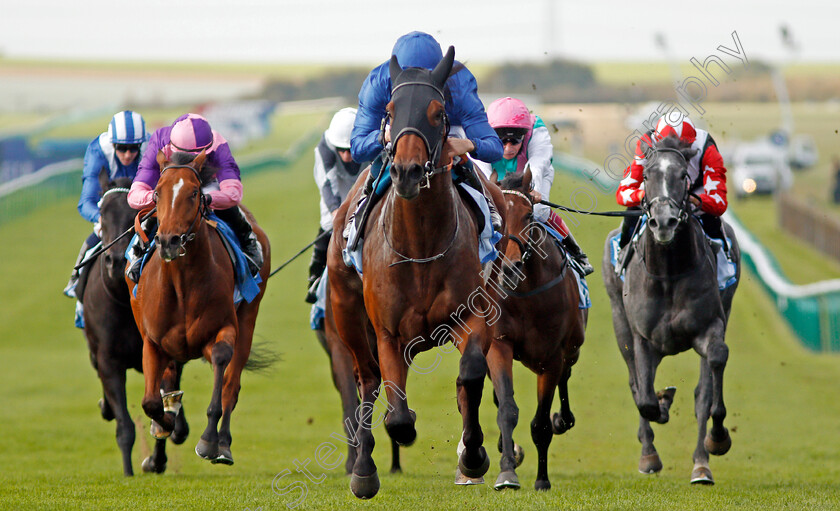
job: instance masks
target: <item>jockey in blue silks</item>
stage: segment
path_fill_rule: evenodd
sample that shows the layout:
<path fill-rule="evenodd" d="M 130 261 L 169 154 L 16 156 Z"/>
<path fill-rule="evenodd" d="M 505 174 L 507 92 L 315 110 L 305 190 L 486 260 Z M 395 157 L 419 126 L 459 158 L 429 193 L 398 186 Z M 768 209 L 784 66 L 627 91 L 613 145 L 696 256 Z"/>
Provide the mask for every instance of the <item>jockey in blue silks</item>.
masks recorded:
<path fill-rule="evenodd" d="M 149 137 L 143 117 L 138 113 L 128 110 L 116 113 L 112 118 L 107 130 L 91 141 L 86 150 L 82 175 L 82 189 L 80 199 L 77 207 L 81 216 L 86 220 L 94 224 L 93 232 L 83 243 L 74 266 L 80 263 L 88 250 L 100 243 L 100 214 L 99 203 L 102 193 L 99 178 L 99 174 L 103 168 L 107 169 L 110 181 L 122 177 L 134 178 L 137 173 L 141 154 L 144 150 Z M 74 269 L 63 293 L 70 297 L 75 297 L 75 287 L 79 277 L 79 270 Z"/>
<path fill-rule="evenodd" d="M 467 153 L 473 158 L 488 162 L 494 162 L 502 158 L 503 150 L 500 140 L 490 125 L 483 105 L 478 96 L 476 80 L 470 71 L 456 60 L 453 71 L 444 88 L 445 100 L 445 110 L 451 125 L 448 139 L 442 151 L 441 162 L 447 162 L 455 156 Z M 381 155 L 386 143 L 390 143 L 390 131 L 388 126 L 382 131 L 382 123 L 386 116 L 386 105 L 390 102 L 392 86 L 388 60 L 373 69 L 363 83 L 359 95 L 359 105 L 351 137 L 351 155 L 356 162 L 374 161 L 364 192 L 368 196 L 373 182 L 382 168 Z M 392 52 L 397 58 L 402 68 L 419 67 L 432 70 L 443 57 L 440 45 L 431 35 L 417 31 L 402 35 L 394 45 Z M 483 192 L 481 182 L 470 163 L 463 166 L 465 180 L 476 189 Z M 493 224 L 498 228 L 501 223 L 492 201 L 488 196 Z"/>

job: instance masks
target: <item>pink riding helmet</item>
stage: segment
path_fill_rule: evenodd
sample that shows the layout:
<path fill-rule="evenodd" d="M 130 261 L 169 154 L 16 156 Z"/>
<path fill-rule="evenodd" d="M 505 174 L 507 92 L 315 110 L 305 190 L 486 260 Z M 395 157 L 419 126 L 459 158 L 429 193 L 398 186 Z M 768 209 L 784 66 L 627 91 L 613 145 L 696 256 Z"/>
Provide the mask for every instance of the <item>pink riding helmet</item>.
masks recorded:
<path fill-rule="evenodd" d="M 208 153 L 213 151 L 225 141 L 219 134 L 212 130 L 208 121 L 202 116 L 197 114 L 189 113 L 178 118 L 173 125 L 170 135 L 170 143 L 172 151 L 191 152 L 199 152 L 205 149 Z"/>
<path fill-rule="evenodd" d="M 530 131 L 534 123 L 534 119 L 525 105 L 521 100 L 509 97 L 504 97 L 496 100 L 487 107 L 487 114 L 489 123 L 494 129 L 501 128 L 511 128 L 524 129 Z"/>

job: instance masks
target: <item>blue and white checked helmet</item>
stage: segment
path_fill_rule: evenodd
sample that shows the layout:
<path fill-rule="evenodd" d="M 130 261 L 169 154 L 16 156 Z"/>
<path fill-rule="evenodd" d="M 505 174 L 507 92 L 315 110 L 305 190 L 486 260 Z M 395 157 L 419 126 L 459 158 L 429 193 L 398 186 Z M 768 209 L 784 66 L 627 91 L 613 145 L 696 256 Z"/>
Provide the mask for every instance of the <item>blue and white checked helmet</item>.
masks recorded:
<path fill-rule="evenodd" d="M 147 136 L 144 119 L 140 114 L 129 110 L 125 110 L 114 115 L 108 127 L 108 134 L 112 144 L 141 144 L 147 141 Z"/>

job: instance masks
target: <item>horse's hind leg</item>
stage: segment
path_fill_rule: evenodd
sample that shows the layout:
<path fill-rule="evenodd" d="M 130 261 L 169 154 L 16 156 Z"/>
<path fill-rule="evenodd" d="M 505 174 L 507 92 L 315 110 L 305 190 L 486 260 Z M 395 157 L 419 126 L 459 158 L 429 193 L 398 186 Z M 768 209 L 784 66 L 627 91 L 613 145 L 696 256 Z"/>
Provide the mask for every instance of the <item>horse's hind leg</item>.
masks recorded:
<path fill-rule="evenodd" d="M 233 357 L 233 345 L 235 337 L 235 329 L 231 326 L 222 328 L 216 337 L 216 342 L 206 347 L 205 351 L 209 351 L 209 356 L 214 372 L 214 382 L 211 400 L 207 410 L 208 423 L 195 449 L 197 455 L 207 460 L 216 461 L 220 456 L 220 439 L 218 429 L 218 424 L 223 415 L 222 406 L 222 392 L 225 382 L 225 372 Z"/>
<path fill-rule="evenodd" d="M 500 473 L 494 486 L 497 491 L 507 488 L 519 489 L 521 487 L 515 470 L 517 463 L 512 435 L 517 424 L 519 411 L 514 399 L 514 394 L 512 376 L 512 363 L 513 357 L 511 345 L 497 341 L 492 343 L 487 355 L 487 363 L 494 389 L 494 396 L 498 404 L 497 421 L 500 431 L 500 448 L 502 455 L 500 461 Z"/>
<path fill-rule="evenodd" d="M 317 338 L 329 357 L 333 382 L 341 398 L 343 423 L 348 437 L 353 436 L 358 424 L 356 417 L 356 412 L 359 402 L 357 394 L 357 387 L 354 375 L 352 357 L 347 349 L 335 336 L 334 328 L 330 328 L 330 335 L 328 339 L 325 324 L 325 330 L 315 330 Z M 348 444 L 348 452 L 345 467 L 345 473 L 350 474 L 356 458 L 355 448 Z M 399 462 L 397 457 L 396 465 L 398 469 Z M 394 469 L 392 464 L 392 473 Z"/>
<path fill-rule="evenodd" d="M 125 392 L 126 379 L 125 368 L 104 369 L 107 365 L 101 362 L 98 366 L 105 398 L 105 405 L 109 407 L 116 421 L 116 440 L 122 455 L 123 468 L 125 476 L 133 476 L 133 469 L 131 459 L 131 454 L 135 440 L 135 427 L 127 408 L 126 391 Z"/>
<path fill-rule="evenodd" d="M 716 382 L 714 369 L 709 358 L 701 358 L 700 373 L 698 384 L 695 390 L 695 414 L 698 424 L 698 441 L 693 457 L 694 467 L 691 477 L 691 483 L 708 484 L 714 484 L 708 460 L 708 454 L 723 455 L 731 448 L 731 438 L 728 431 L 723 425 L 726 412 L 722 400 L 722 391 L 717 385 L 722 379 L 722 368 L 720 368 L 720 376 Z M 713 422 L 711 434 L 707 435 L 706 430 L 708 420 L 711 415 Z M 716 363 L 720 364 L 720 358 L 723 354 L 719 352 L 713 356 L 719 357 Z M 716 402 L 719 398 L 720 405 L 716 407 Z M 724 352 L 728 355 L 728 349 Z M 725 344 L 720 343 L 725 348 Z"/>

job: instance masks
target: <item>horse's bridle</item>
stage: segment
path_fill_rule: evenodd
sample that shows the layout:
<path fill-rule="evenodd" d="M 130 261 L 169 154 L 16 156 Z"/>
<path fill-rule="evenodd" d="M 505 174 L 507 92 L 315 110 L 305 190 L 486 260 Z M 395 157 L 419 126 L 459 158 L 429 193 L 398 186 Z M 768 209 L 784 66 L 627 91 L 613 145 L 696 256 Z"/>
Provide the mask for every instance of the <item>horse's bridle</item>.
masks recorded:
<path fill-rule="evenodd" d="M 525 242 L 515 235 L 509 233 L 507 237 L 518 245 L 522 254 L 521 260 L 524 264 L 532 257 L 533 251 L 533 241 L 529 233 Z M 534 203 L 530 196 L 516 190 L 502 190 L 502 194 L 513 195 L 519 197 L 527 201 L 530 205 L 532 218 L 533 216 L 533 209 Z"/>
<path fill-rule="evenodd" d="M 186 255 L 186 243 L 195 239 L 196 235 L 195 229 L 198 221 L 206 216 L 207 205 L 204 198 L 204 194 L 199 193 L 200 199 L 196 214 L 192 223 L 186 233 L 179 235 L 180 242 L 178 256 L 181 257 Z M 188 165 L 170 165 L 163 168 L 160 173 L 161 177 L 166 170 L 177 168 L 186 168 L 191 170 L 198 180 L 200 186 L 202 181 L 199 171 Z M 157 192 L 155 192 L 154 197 L 155 202 L 157 202 Z"/>
<path fill-rule="evenodd" d="M 654 150 L 654 154 L 660 152 L 672 152 L 678 154 L 682 158 L 686 165 L 682 172 L 682 177 L 686 183 L 685 189 L 681 203 L 668 196 L 658 196 L 648 201 L 647 192 L 642 200 L 642 207 L 650 219 L 651 213 L 651 208 L 656 204 L 660 202 L 664 202 L 679 211 L 678 222 L 682 223 L 688 218 L 689 212 L 689 202 L 691 195 L 689 190 L 690 180 L 687 169 L 688 163 L 683 153 L 679 150 L 671 148 L 658 148 Z M 643 183 L 647 178 L 647 172 L 643 172 Z"/>
<path fill-rule="evenodd" d="M 392 139 L 388 151 L 389 160 L 394 161 L 397 141 L 403 136 L 410 133 L 416 135 L 423 141 L 427 151 L 428 158 L 424 165 L 424 173 L 425 183 L 421 184 L 421 188 L 429 188 L 429 181 L 432 176 L 448 170 L 449 165 L 435 166 L 441 155 L 443 147 L 449 135 L 450 125 L 449 119 L 444 107 L 442 114 L 443 118 L 439 129 L 429 129 L 427 133 L 413 126 L 402 127 Z M 391 92 L 392 99 L 396 91 L 405 86 L 425 86 L 433 89 L 440 98 L 441 105 L 445 105 L 445 96 L 442 89 L 431 83 L 420 81 L 405 81 L 394 86 Z M 384 132 L 391 115 L 387 113 L 381 125 L 382 135 L 384 141 Z M 433 146 L 429 138 L 433 136 L 436 141 Z"/>

